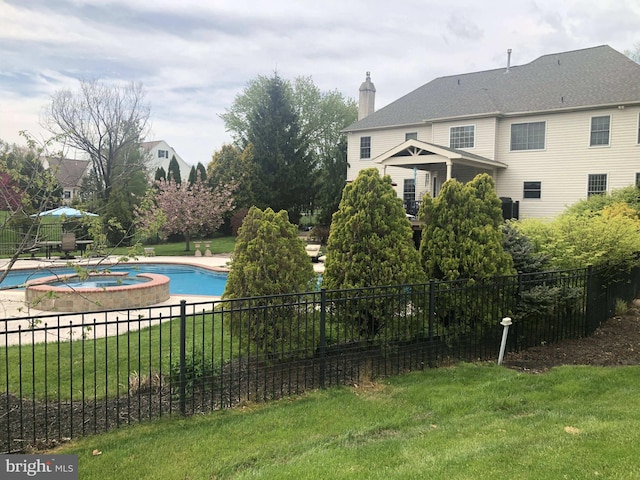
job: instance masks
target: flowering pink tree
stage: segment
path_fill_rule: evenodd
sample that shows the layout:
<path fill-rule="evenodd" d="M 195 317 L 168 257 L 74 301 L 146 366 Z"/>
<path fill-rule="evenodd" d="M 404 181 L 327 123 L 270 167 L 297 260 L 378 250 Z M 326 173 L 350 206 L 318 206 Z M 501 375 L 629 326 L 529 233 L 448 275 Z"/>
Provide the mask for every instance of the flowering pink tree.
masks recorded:
<path fill-rule="evenodd" d="M 192 235 L 200 233 L 213 232 L 222 224 L 224 214 L 233 208 L 232 185 L 223 186 L 212 190 L 203 181 L 198 180 L 191 185 L 185 183 L 177 184 L 171 180 L 167 181 L 157 180 L 154 187 L 148 190 L 144 200 L 135 212 L 138 225 L 143 231 L 152 232 L 158 232 L 165 237 L 171 234 L 179 233 L 185 235 L 186 251 L 190 251 L 190 239 Z"/>

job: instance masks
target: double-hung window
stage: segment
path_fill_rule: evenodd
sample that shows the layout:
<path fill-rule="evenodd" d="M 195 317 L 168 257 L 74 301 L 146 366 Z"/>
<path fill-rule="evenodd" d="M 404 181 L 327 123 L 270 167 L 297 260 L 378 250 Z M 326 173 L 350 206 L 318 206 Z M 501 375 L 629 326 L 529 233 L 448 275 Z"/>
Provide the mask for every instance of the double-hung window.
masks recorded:
<path fill-rule="evenodd" d="M 591 118 L 590 146 L 594 146 L 609 145 L 610 131 L 610 116 L 597 116 Z"/>
<path fill-rule="evenodd" d="M 370 136 L 366 136 L 364 137 L 360 137 L 360 158 L 363 159 L 367 159 L 371 158 L 371 138 Z"/>
<path fill-rule="evenodd" d="M 415 202 L 416 198 L 415 199 L 416 188 L 415 181 L 412 177 L 411 179 L 404 179 L 403 198 L 405 204 Z"/>
<path fill-rule="evenodd" d="M 597 195 L 606 193 L 607 189 L 607 174 L 588 174 L 587 196 L 589 197 L 593 195 Z"/>
<path fill-rule="evenodd" d="M 545 148 L 545 134 L 546 126 L 545 122 L 533 122 L 529 123 L 511 124 L 511 151 L 528 150 L 541 150 Z"/>
<path fill-rule="evenodd" d="M 474 148 L 475 144 L 475 125 L 468 125 L 464 126 L 452 127 L 450 129 L 450 148 Z"/>
<path fill-rule="evenodd" d="M 408 140 L 413 139 L 417 139 L 417 132 L 408 132 L 406 133 L 405 134 L 405 141 Z"/>

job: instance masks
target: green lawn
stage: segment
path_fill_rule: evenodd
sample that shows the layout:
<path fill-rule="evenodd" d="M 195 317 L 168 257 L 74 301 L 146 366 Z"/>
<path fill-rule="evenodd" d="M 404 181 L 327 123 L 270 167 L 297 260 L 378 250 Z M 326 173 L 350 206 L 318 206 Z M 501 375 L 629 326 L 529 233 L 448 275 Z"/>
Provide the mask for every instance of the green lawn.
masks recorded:
<path fill-rule="evenodd" d="M 147 245 L 154 247 L 156 256 L 193 256 L 195 252 L 195 247 L 194 242 L 190 242 L 190 250 L 186 251 L 186 242 L 178 242 L 174 243 L 165 243 L 154 245 Z M 217 254 L 232 253 L 235 245 L 235 237 L 227 236 L 225 237 L 219 237 L 212 239 L 210 249 L 213 254 Z M 126 256 L 131 255 L 131 248 L 127 247 L 111 248 L 106 250 L 109 255 L 122 256 Z M 139 256 L 143 256 L 143 247 L 141 246 L 135 253 Z M 34 256 L 43 258 L 46 252 L 42 251 Z M 204 254 L 205 246 L 203 242 L 200 249 Z M 10 254 L 0 255 L 9 258 Z M 3 240 L 0 235 L 0 242 Z M 25 256 L 30 254 L 24 253 Z"/>
<path fill-rule="evenodd" d="M 169 243 L 165 243 L 154 245 L 147 245 L 155 248 L 155 256 L 193 256 L 195 252 L 195 246 L 193 240 L 190 244 L 190 250 L 186 251 L 186 242 Z M 227 236 L 225 237 L 219 237 L 212 239 L 210 249 L 213 254 L 228 253 L 232 253 L 235 245 L 235 237 Z M 108 251 L 113 255 L 128 255 L 129 249 L 125 247 L 119 247 Z M 203 254 L 206 249 L 203 242 L 200 249 Z M 142 251 L 140 251 L 139 255 L 142 255 Z"/>
<path fill-rule="evenodd" d="M 252 405 L 198 417 L 165 419 L 75 441 L 56 452 L 79 454 L 79 476 L 83 479 L 212 479 L 216 478 L 315 479 L 531 479 L 640 478 L 640 367 L 601 368 L 595 367 L 561 367 L 540 375 L 524 374 L 490 364 L 468 365 L 419 372 L 352 388 L 335 388 L 268 404 Z"/>
<path fill-rule="evenodd" d="M 125 393 L 131 376 L 149 376 L 150 372 L 168 375 L 172 366 L 179 357 L 179 319 L 174 319 L 163 324 L 120 335 L 93 339 L 93 329 L 87 329 L 84 338 L 79 338 L 71 342 L 62 342 L 58 345 L 45 343 L 0 348 L 0 392 L 22 392 L 22 396 L 31 398 L 35 390 L 35 398 L 45 398 L 67 400 L 73 395 L 77 401 L 83 389 L 89 397 L 98 399 Z M 221 363 L 229 360 L 232 351 L 236 354 L 240 349 L 236 342 L 232 345 L 232 338 L 218 316 L 213 322 L 211 313 L 204 313 L 187 317 L 186 348 L 187 354 L 204 351 L 208 353 L 205 358 L 206 364 L 219 367 Z M 217 355 L 213 360 L 210 355 L 212 351 Z M 141 319 L 141 326 L 145 327 L 145 320 Z M 194 346 L 194 338 L 201 340 Z M 6 364 L 10 366 L 7 374 Z"/>

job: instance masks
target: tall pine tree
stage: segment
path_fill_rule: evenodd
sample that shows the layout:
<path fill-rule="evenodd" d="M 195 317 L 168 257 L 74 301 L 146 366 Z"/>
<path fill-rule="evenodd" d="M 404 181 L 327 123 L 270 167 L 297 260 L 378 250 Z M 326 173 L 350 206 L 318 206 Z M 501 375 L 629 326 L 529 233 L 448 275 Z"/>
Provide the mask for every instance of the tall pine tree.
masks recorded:
<path fill-rule="evenodd" d="M 298 117 L 292 105 L 291 87 L 276 74 L 267 83 L 265 96 L 259 99 L 259 103 L 249 118 L 248 141 L 254 145 L 255 160 L 259 167 L 260 175 L 257 181 L 262 184 L 257 190 L 260 194 L 258 204 L 263 207 L 269 207 L 276 211 L 285 210 L 289 213 L 289 217 L 293 223 L 298 223 L 302 210 L 308 208 L 313 199 L 314 182 L 311 173 L 314 167 L 308 144 L 301 134 Z"/>
<path fill-rule="evenodd" d="M 181 184 L 181 175 L 179 166 L 176 158 L 174 154 L 169 162 L 167 176 L 167 180 L 173 180 L 177 184 Z"/>

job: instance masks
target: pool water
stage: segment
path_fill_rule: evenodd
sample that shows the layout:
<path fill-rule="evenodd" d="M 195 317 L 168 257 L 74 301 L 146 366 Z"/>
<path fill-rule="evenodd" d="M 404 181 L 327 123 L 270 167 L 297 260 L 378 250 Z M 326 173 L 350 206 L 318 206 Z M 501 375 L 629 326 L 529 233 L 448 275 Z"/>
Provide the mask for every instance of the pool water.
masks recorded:
<path fill-rule="evenodd" d="M 155 273 L 165 275 L 170 278 L 170 294 L 219 296 L 223 294 L 226 285 L 227 273 L 223 272 L 217 272 L 195 266 L 166 264 L 148 264 L 144 264 L 111 266 L 103 269 L 113 272 L 128 272 L 131 277 L 141 273 Z M 32 269 L 26 270 L 12 270 L 0 285 L 4 287 L 20 285 L 29 280 L 59 274 L 68 274 L 77 273 L 71 268 L 54 268 L 39 270 Z"/>
<path fill-rule="evenodd" d="M 75 281 L 65 282 L 61 281 L 48 283 L 48 285 L 72 289 L 87 288 L 103 288 L 123 286 L 133 285 L 148 282 L 149 278 L 140 278 L 134 277 L 130 278 L 126 277 L 124 278 L 120 278 L 113 280 L 98 280 L 91 278 L 84 281 Z"/>

